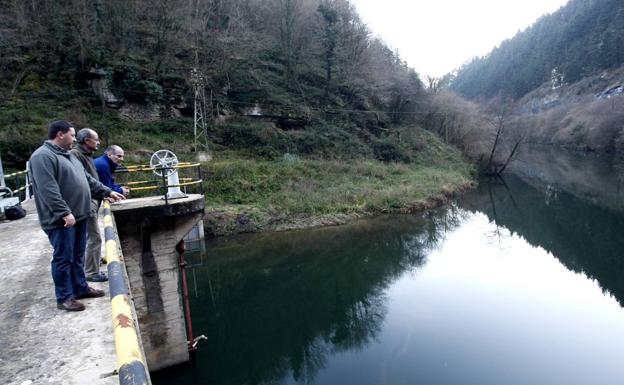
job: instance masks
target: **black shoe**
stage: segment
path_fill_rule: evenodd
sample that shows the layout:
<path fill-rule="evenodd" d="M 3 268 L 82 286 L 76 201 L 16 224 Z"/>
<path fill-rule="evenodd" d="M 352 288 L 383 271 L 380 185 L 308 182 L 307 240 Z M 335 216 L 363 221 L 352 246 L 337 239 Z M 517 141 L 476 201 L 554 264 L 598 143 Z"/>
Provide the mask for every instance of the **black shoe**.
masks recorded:
<path fill-rule="evenodd" d="M 62 310 L 71 311 L 81 311 L 85 310 L 85 305 L 73 299 L 69 299 L 62 303 L 57 303 L 57 308 Z"/>
<path fill-rule="evenodd" d="M 104 282 L 108 281 L 107 275 L 101 272 L 94 275 L 88 276 L 86 278 L 87 281 L 92 282 Z"/>
<path fill-rule="evenodd" d="M 97 289 L 90 287 L 89 286 L 87 291 L 81 294 L 76 296 L 76 299 L 95 298 L 99 297 L 103 297 L 106 293 L 102 290 Z"/>

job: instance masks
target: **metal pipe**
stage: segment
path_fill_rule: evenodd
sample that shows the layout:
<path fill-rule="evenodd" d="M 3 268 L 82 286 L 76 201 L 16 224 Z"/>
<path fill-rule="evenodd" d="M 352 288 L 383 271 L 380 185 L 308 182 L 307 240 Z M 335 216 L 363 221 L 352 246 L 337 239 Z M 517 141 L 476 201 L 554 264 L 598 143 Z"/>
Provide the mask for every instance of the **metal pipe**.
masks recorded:
<path fill-rule="evenodd" d="M 192 351 L 196 349 L 196 345 L 195 340 L 193 334 L 192 321 L 190 307 L 190 302 L 189 298 L 186 271 L 186 263 L 184 255 L 185 247 L 185 243 L 182 239 L 176 246 L 176 250 L 179 254 L 179 265 L 181 270 L 182 280 L 182 285 L 184 305 L 187 330 L 188 348 L 189 351 Z"/>

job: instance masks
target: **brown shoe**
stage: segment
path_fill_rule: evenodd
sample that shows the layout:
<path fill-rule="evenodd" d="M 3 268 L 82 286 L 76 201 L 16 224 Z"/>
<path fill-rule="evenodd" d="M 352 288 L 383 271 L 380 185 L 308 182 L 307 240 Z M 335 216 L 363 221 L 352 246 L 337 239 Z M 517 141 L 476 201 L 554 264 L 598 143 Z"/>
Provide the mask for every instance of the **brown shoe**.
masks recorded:
<path fill-rule="evenodd" d="M 105 295 L 105 291 L 97 289 L 90 287 L 89 286 L 87 291 L 81 294 L 76 296 L 76 299 L 80 299 L 91 298 L 101 297 Z"/>
<path fill-rule="evenodd" d="M 73 299 L 69 299 L 62 303 L 57 303 L 57 308 L 62 310 L 71 311 L 81 311 L 85 310 L 85 305 Z"/>

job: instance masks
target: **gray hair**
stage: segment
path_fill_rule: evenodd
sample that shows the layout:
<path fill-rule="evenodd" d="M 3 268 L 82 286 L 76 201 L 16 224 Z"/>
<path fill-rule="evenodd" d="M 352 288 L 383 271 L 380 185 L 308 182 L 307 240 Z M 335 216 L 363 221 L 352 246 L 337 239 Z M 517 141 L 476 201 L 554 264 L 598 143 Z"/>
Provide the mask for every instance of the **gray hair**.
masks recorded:
<path fill-rule="evenodd" d="M 118 152 L 123 151 L 121 147 L 117 145 L 109 145 L 104 151 L 104 153 L 109 154 L 114 154 Z"/>
<path fill-rule="evenodd" d="M 76 133 L 76 141 L 79 143 L 85 143 L 86 140 L 95 136 L 96 135 L 95 131 L 90 128 L 83 128 Z"/>

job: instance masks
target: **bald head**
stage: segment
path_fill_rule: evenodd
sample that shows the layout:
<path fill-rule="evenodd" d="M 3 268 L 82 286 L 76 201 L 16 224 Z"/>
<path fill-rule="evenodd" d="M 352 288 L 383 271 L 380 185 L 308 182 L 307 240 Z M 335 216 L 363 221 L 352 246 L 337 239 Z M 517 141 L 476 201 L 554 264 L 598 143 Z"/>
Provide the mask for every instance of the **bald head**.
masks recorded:
<path fill-rule="evenodd" d="M 108 158 L 115 163 L 119 165 L 123 161 L 124 157 L 124 151 L 120 146 L 114 145 L 112 145 L 108 147 L 104 151 Z"/>

